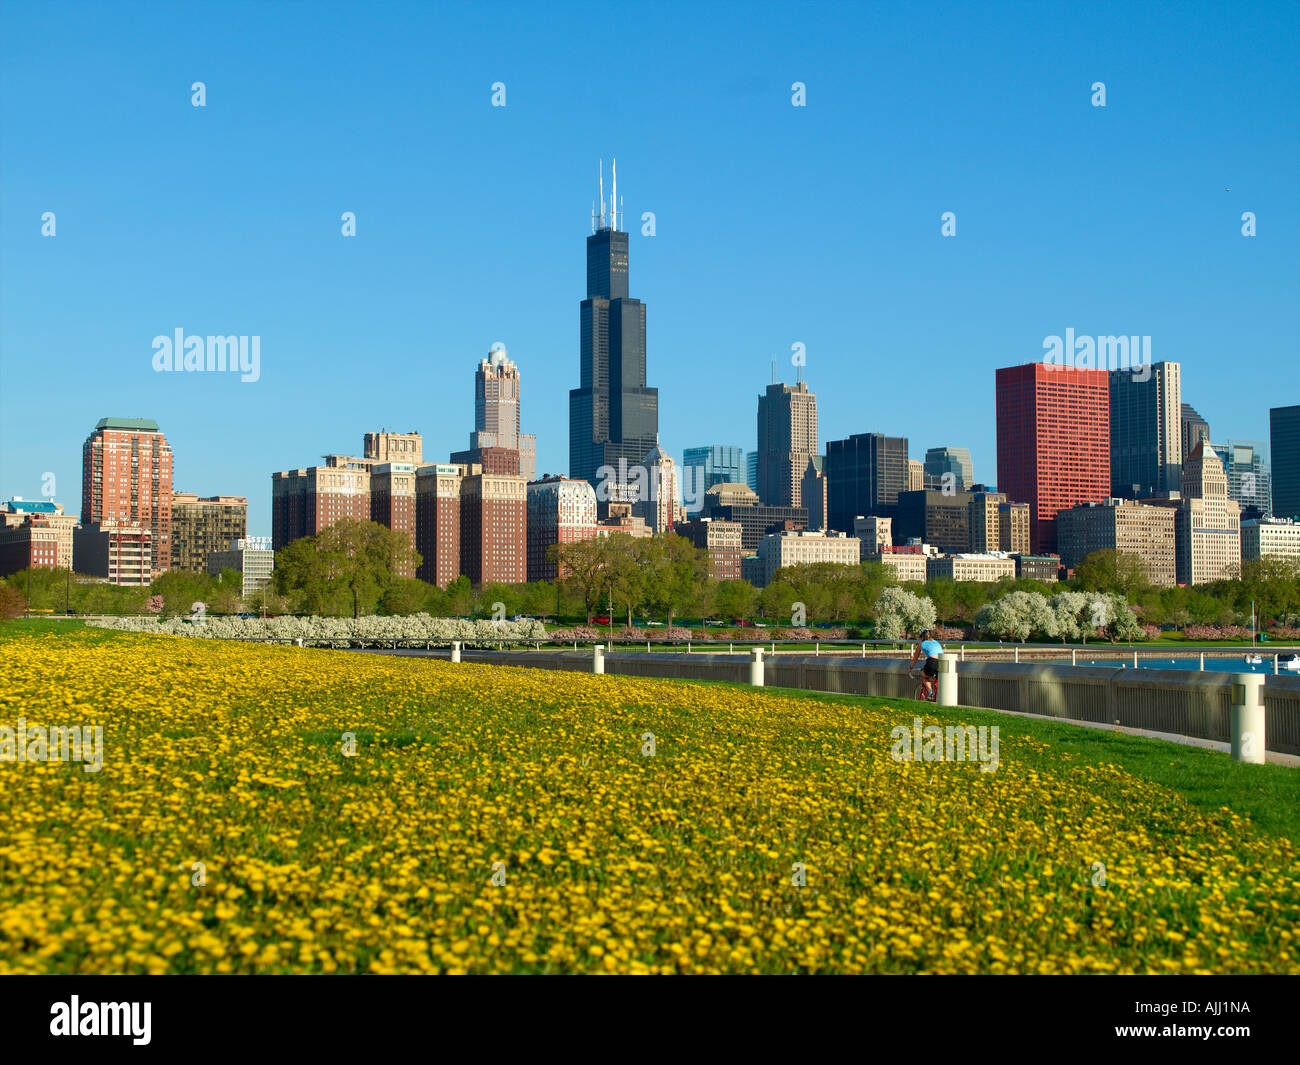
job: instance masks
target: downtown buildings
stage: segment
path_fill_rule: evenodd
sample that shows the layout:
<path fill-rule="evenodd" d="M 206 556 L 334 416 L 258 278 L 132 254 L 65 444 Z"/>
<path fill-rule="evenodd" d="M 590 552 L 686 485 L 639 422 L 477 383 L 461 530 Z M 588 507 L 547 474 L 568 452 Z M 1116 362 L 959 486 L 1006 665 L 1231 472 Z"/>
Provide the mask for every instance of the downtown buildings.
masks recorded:
<path fill-rule="evenodd" d="M 580 304 L 580 384 L 569 393 L 569 476 L 587 481 L 600 491 L 604 481 L 603 499 L 630 503 L 627 470 L 640 464 L 658 444 L 658 390 L 646 386 L 646 307 L 629 294 L 629 234 L 619 228 L 622 209 L 617 197 L 616 168 L 608 212 L 604 198 L 602 166 L 599 225 L 593 209 L 592 232 L 586 243 L 586 297 Z"/>
<path fill-rule="evenodd" d="M 1030 363 L 996 370 L 996 409 L 998 488 L 1009 500 L 1029 504 L 1031 553 L 1045 554 L 1056 550 L 1056 513 L 1079 503 L 1103 500 L 1110 496 L 1110 384 L 1108 371 Z"/>

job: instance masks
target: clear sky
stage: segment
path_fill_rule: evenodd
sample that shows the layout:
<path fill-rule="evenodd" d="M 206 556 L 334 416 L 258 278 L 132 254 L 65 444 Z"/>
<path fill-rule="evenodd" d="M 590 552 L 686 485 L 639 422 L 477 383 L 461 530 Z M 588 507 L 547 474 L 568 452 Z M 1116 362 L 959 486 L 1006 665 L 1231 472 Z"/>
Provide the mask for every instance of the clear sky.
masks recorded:
<path fill-rule="evenodd" d="M 647 302 L 649 384 L 659 387 L 661 443 L 680 460 L 683 447 L 722 443 L 755 448 L 756 397 L 778 367 L 792 381 L 791 345 L 803 343 L 824 441 L 863 431 L 907 435 L 913 458 L 935 445 L 969 445 L 978 480 L 995 480 L 994 368 L 1040 358 L 1049 335 L 1149 334 L 1154 357 L 1183 363 L 1183 393 L 1221 438 L 1267 439 L 1269 406 L 1300 402 L 1300 196 L 1300 4 L 1290 3 L 836 4 L 28 3 L 0 5 L 0 497 L 39 497 L 45 472 L 56 474 L 56 499 L 80 511 L 80 445 L 101 416 L 156 418 L 173 446 L 177 489 L 249 496 L 251 534 L 270 534 L 270 473 L 359 448 L 368 429 L 421 430 L 429 461 L 468 446 L 476 361 L 500 340 L 523 372 L 523 429 L 538 434 L 539 471 L 568 472 L 568 390 L 578 384 L 578 314 L 598 160 L 616 156 L 631 241 L 631 293 Z M 175 331 L 261 337 L 260 379 L 153 371 L 152 339 Z M 957 236 L 940 236 L 942 212 L 956 212 Z M 1258 236 L 1242 237 L 1242 212 L 1255 212 Z M 342 212 L 355 211 L 357 236 L 341 236 Z M 206 83 L 206 107 L 191 106 L 193 82 Z M 806 84 L 806 107 L 792 107 L 792 83 Z M 42 213 L 55 212 L 56 236 L 42 237 Z M 644 211 L 655 212 L 656 235 L 640 235 Z M 505 83 L 505 107 L 492 107 L 492 83 Z M 1106 83 L 1106 107 L 1091 105 L 1096 81 Z"/>

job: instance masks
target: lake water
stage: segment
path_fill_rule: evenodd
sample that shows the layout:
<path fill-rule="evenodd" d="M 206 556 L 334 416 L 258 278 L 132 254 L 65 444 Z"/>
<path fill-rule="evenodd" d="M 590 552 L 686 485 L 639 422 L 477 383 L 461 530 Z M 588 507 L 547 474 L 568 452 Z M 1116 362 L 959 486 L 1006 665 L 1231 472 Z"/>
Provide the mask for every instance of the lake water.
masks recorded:
<path fill-rule="evenodd" d="M 1219 672 L 1273 674 L 1273 658 L 1265 654 L 1263 664 L 1248 665 L 1241 656 L 1227 657 L 1214 657 L 1207 655 L 1204 664 L 1204 670 Z M 1157 658 L 1139 655 L 1137 668 L 1197 670 L 1201 668 L 1199 656 L 1191 657 Z M 1086 658 L 1081 652 L 1076 660 L 1078 665 L 1105 665 L 1133 667 L 1131 656 L 1128 660 Z M 1279 676 L 1300 676 L 1300 672 L 1279 668 Z"/>

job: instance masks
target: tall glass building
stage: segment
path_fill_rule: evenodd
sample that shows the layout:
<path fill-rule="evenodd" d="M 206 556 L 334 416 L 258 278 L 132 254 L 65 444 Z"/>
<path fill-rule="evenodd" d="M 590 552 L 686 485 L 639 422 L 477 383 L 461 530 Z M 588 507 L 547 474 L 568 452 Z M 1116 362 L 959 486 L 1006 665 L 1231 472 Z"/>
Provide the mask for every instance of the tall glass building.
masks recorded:
<path fill-rule="evenodd" d="M 1228 440 L 1225 444 L 1210 444 L 1222 463 L 1227 476 L 1229 498 L 1236 501 L 1244 511 L 1249 507 L 1257 508 L 1265 518 L 1273 515 L 1270 469 L 1264 443 L 1259 441 Z"/>
<path fill-rule="evenodd" d="M 693 513 L 702 509 L 703 495 L 709 488 L 721 483 L 733 483 L 744 484 L 746 480 L 746 456 L 743 448 L 723 445 L 684 449 L 682 466 L 683 498 L 689 512 Z"/>
<path fill-rule="evenodd" d="M 1109 371 L 1109 421 L 1111 494 L 1118 497 L 1138 498 L 1156 493 L 1179 490 L 1183 457 L 1184 416 L 1181 398 L 1181 367 L 1178 362 L 1162 362 L 1147 366 L 1145 376 L 1125 368 Z"/>
<path fill-rule="evenodd" d="M 970 488 L 974 483 L 973 465 L 969 449 L 964 447 L 939 447 L 928 449 L 925 456 L 923 473 L 924 487 L 939 489 L 944 488 L 944 475 L 952 474 L 954 490 L 959 492 Z"/>
<path fill-rule="evenodd" d="M 1270 409 L 1270 438 L 1273 515 L 1279 517 L 1300 519 L 1300 404 Z"/>
<path fill-rule="evenodd" d="M 580 305 L 580 386 L 570 391 L 570 476 L 600 486 L 599 468 L 606 465 L 617 471 L 641 465 L 658 441 L 658 389 L 646 387 L 646 306 L 629 295 L 629 234 L 619 229 L 616 181 L 608 215 L 604 201 L 602 172 L 601 211 L 586 242 L 587 295 Z"/>

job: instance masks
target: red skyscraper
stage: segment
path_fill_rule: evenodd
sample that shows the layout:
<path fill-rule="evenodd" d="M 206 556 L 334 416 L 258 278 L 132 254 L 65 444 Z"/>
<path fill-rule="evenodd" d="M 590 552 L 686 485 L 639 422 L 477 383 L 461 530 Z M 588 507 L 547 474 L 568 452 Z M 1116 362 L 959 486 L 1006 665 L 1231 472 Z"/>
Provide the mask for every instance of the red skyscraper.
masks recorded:
<path fill-rule="evenodd" d="M 1056 550 L 1056 512 L 1080 503 L 1102 501 L 1110 497 L 1109 372 L 1033 363 L 996 370 L 996 396 L 998 488 L 1010 501 L 1030 504 L 1030 545 L 1034 555 Z"/>

